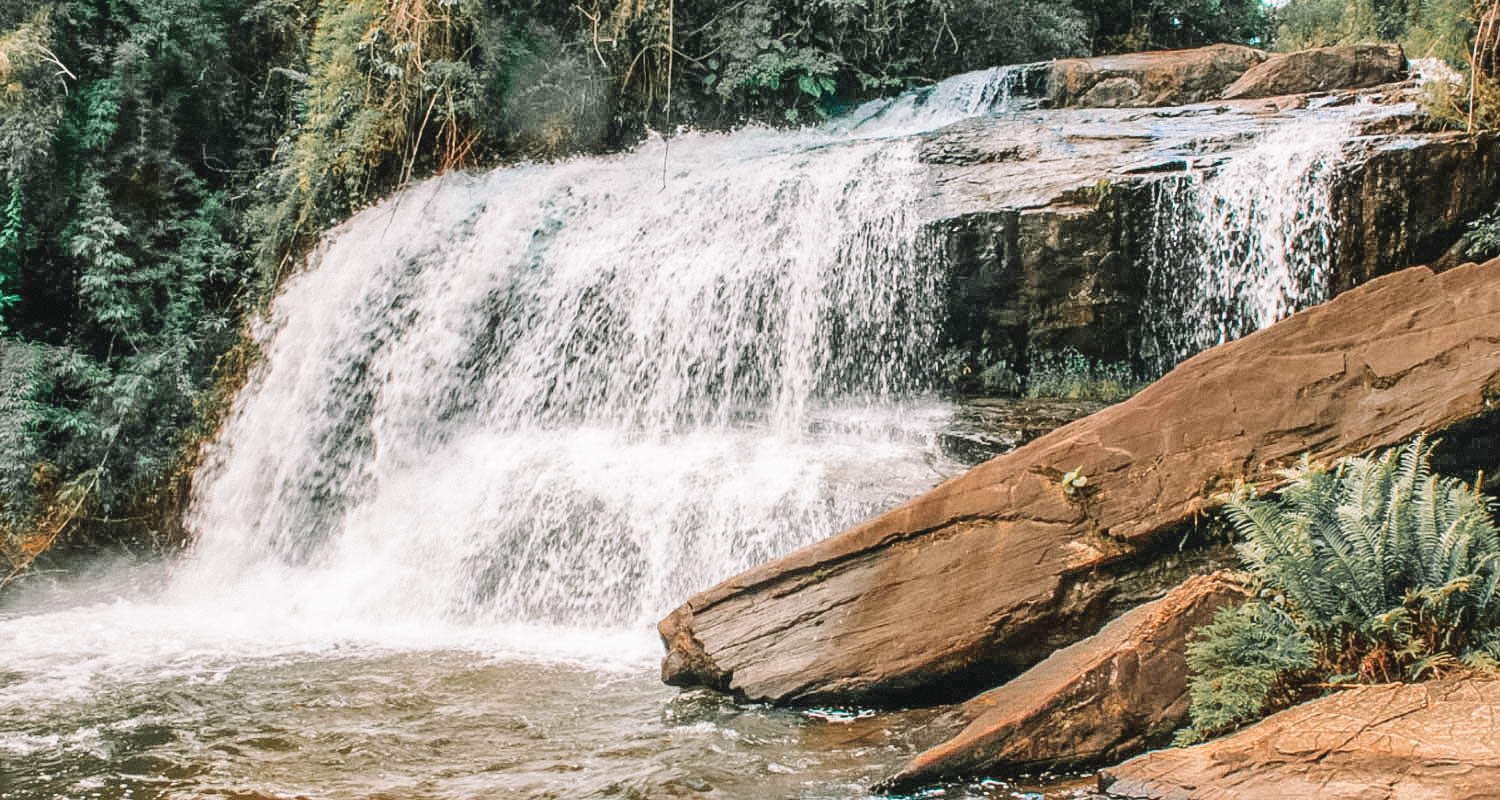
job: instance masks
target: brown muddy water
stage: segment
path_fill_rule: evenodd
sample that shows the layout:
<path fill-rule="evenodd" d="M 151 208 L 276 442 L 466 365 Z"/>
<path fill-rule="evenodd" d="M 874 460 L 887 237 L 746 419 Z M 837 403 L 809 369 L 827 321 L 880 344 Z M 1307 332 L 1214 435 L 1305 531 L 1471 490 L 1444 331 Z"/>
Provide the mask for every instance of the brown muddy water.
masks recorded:
<path fill-rule="evenodd" d="M 933 711 L 880 712 L 854 708 L 782 709 L 739 703 L 714 692 L 673 690 L 658 681 L 660 646 L 648 624 L 578 628 L 415 615 L 343 614 L 326 599 L 351 593 L 315 569 L 295 575 L 298 586 L 246 572 L 207 583 L 195 572 L 201 552 L 176 559 L 102 561 L 71 574 L 34 574 L 0 597 L 0 800 L 291 800 L 467 800 L 481 798 L 829 798 L 870 798 L 869 787 L 930 742 L 922 732 Z M 936 439 L 929 484 L 990 454 L 1007 450 L 1096 406 L 1045 401 L 985 402 L 959 407 Z M 1045 777 L 932 787 L 922 798 L 1087 798 L 1090 780 Z"/>

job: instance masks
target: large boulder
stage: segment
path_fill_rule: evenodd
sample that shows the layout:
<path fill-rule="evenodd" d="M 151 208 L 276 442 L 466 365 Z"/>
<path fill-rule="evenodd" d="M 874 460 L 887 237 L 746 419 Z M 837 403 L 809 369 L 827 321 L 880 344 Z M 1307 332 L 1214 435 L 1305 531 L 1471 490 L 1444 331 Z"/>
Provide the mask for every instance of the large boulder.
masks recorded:
<path fill-rule="evenodd" d="M 1221 94 L 1223 99 L 1244 99 L 1316 92 L 1329 90 L 1365 88 L 1403 80 L 1408 76 L 1408 62 L 1400 45 L 1361 44 L 1361 45 L 1326 47 L 1273 56 L 1251 67 Z"/>
<path fill-rule="evenodd" d="M 1267 60 L 1270 55 L 1257 49 L 1237 45 L 1222 44 L 1188 50 L 1148 52 L 1080 59 L 1064 59 L 1053 62 L 1046 83 L 1046 103 L 1053 107 L 1136 107 L 1182 105 L 1214 99 L 1252 67 Z"/>
<path fill-rule="evenodd" d="M 726 581 L 691 598 L 658 625 L 665 646 L 662 679 L 674 685 L 706 685 L 757 700 L 782 703 L 895 702 L 932 698 L 958 687 L 993 686 L 1039 661 L 1054 650 L 1090 634 L 1165 578 L 1185 539 L 1183 526 L 1213 508 L 1214 496 L 1244 479 L 1274 485 L 1278 471 L 1306 451 L 1317 461 L 1363 452 L 1482 416 L 1500 397 L 1500 260 L 1438 273 L 1416 267 L 1378 279 L 1259 332 L 1195 356 L 1137 395 L 983 464 L 889 513 Z M 1088 478 L 1084 491 L 1066 494 L 1059 479 L 1074 469 Z"/>
<path fill-rule="evenodd" d="M 1162 744 L 1186 721 L 1189 703 L 1186 646 L 1191 632 L 1208 623 L 1219 608 L 1245 600 L 1248 593 L 1238 584 L 1218 575 L 1194 577 L 1160 600 L 1137 607 L 1106 625 L 1098 634 L 1060 650 L 1004 686 L 979 695 L 958 708 L 955 715 L 970 723 L 955 737 L 916 756 L 879 787 L 884 791 L 899 792 L 947 779 L 1025 771 L 1062 770 L 1114 762 Z"/>
<path fill-rule="evenodd" d="M 1111 797 L 1138 800 L 1250 800 L 1254 798 L 1318 798 L 1322 800 L 1402 800 L 1486 798 L 1500 797 L 1500 731 L 1495 721 L 1500 715 L 1500 679 L 1469 677 L 1425 684 L 1374 686 L 1342 691 L 1280 713 L 1228 737 L 1189 748 L 1152 752 L 1100 773 L 1100 789 Z"/>

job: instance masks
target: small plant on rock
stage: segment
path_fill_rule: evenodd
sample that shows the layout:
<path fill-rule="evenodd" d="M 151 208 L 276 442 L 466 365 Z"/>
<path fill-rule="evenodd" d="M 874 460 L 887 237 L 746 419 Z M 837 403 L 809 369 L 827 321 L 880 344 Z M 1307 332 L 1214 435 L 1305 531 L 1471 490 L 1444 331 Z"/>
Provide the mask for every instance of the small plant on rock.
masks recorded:
<path fill-rule="evenodd" d="M 1116 402 L 1127 399 L 1143 386 L 1128 362 L 1104 362 L 1093 359 L 1070 347 L 1057 352 L 1045 352 L 1033 348 L 1029 355 L 1030 368 L 1025 387 L 1025 396 Z"/>
<path fill-rule="evenodd" d="M 1277 497 L 1259 497 L 1248 487 L 1228 499 L 1227 514 L 1242 542 L 1237 547 L 1261 593 L 1242 607 L 1221 610 L 1188 647 L 1192 702 L 1190 726 L 1179 735 L 1179 744 L 1210 737 L 1291 703 L 1326 684 L 1415 680 L 1460 667 L 1491 669 L 1500 662 L 1500 541 L 1487 498 L 1475 487 L 1430 472 L 1431 444 L 1422 437 L 1371 458 L 1345 458 L 1326 471 L 1307 461 L 1282 474 L 1290 481 Z"/>

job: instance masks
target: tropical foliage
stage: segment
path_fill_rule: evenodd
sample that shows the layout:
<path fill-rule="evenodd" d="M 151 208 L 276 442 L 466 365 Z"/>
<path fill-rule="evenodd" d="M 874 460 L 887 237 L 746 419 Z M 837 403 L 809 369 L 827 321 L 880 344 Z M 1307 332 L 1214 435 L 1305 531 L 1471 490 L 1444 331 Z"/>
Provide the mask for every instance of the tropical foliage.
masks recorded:
<path fill-rule="evenodd" d="M 1222 610 L 1188 647 L 1192 673 L 1192 725 L 1181 738 L 1186 742 L 1213 735 L 1291 701 L 1316 683 L 1371 682 L 1417 679 L 1457 667 L 1493 668 L 1500 660 L 1500 536 L 1492 520 L 1490 502 L 1477 488 L 1430 471 L 1431 443 L 1421 437 L 1371 458 L 1345 458 L 1326 471 L 1306 461 L 1283 475 L 1288 482 L 1276 498 L 1260 498 L 1249 488 L 1229 499 L 1226 513 L 1242 541 L 1237 548 L 1260 591 L 1258 598 L 1240 607 Z"/>
<path fill-rule="evenodd" d="M 1279 32 L 1282 46 L 1395 35 L 1414 53 L 1461 58 L 1479 18 L 1467 0 L 1294 0 L 1273 14 L 1258 0 L 369 0 L 12 0 L 0 4 L 0 391 L 0 518 L 12 555 L 42 527 L 87 523 L 93 536 L 168 534 L 192 455 L 249 359 L 236 345 L 247 312 L 259 306 L 326 227 L 412 178 L 458 168 L 628 146 L 652 130 L 813 121 L 868 98 L 972 69 L 1048 58 L 1233 41 L 1266 44 Z M 959 378 L 1020 392 L 1015 371 L 982 353 L 953 361 Z M 1075 377 L 1124 385 L 1126 376 L 1068 362 L 1057 364 L 1058 387 L 1033 380 L 1032 391 L 1075 393 Z"/>
<path fill-rule="evenodd" d="M 1377 41 L 1402 43 L 1411 58 L 1442 58 L 1454 66 L 1467 65 L 1476 21 L 1489 0 L 1289 0 L 1275 12 L 1275 43 L 1279 49 L 1292 50 L 1330 45 Z"/>

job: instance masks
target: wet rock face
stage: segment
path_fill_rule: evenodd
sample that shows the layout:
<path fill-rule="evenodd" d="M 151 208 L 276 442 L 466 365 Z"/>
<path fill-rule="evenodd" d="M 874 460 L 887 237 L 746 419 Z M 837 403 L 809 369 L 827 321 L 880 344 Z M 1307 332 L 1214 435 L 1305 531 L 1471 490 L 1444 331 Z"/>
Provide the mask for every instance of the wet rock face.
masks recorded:
<path fill-rule="evenodd" d="M 1500 399 L 1500 264 L 1499 260 L 1443 272 L 1417 267 L 1378 279 L 1250 336 L 1195 356 L 1134 397 L 992 460 L 889 513 L 697 594 L 658 626 L 668 652 L 662 678 L 674 685 L 707 685 L 752 699 L 784 703 L 879 703 L 926 699 L 960 685 L 993 685 L 1096 630 L 1112 615 L 1141 601 L 1154 582 L 1183 580 L 1171 571 L 1183 525 L 1213 507 L 1212 497 L 1242 478 L 1272 487 L 1278 469 L 1308 451 L 1315 460 L 1328 460 L 1402 442 L 1421 430 L 1432 433 L 1486 414 Z M 1062 474 L 1076 469 L 1088 478 L 1086 491 L 1068 495 L 1060 486 Z"/>
<path fill-rule="evenodd" d="M 1219 608 L 1244 601 L 1249 592 L 1221 575 L 1194 577 L 1160 600 L 1137 607 L 1106 625 L 1099 633 L 1057 652 L 1010 682 L 962 704 L 953 715 L 969 723 L 959 734 L 913 759 L 879 787 L 886 792 L 903 792 L 943 780 L 1047 770 L 1065 770 L 1113 762 L 1168 742 L 1173 731 L 1186 721 L 1188 706 L 1187 639 L 1196 628 L 1209 622 Z"/>
<path fill-rule="evenodd" d="M 962 464 L 972 466 L 1017 448 L 1060 427 L 1104 408 L 1107 402 L 1045 398 L 1023 398 L 1013 399 L 975 398 L 958 404 L 951 419 L 939 433 L 939 443 L 945 455 Z"/>
<path fill-rule="evenodd" d="M 1304 797 L 1325 800 L 1379 800 L 1383 798 L 1494 798 L 1500 785 L 1500 737 L 1493 722 L 1500 713 L 1500 681 L 1488 676 L 1420 684 L 1376 686 L 1341 691 L 1272 716 L 1238 733 L 1193 747 L 1150 753 L 1099 773 L 1100 790 L 1110 797 L 1134 800 L 1192 798 L 1219 800 Z"/>
<path fill-rule="evenodd" d="M 1219 161 L 1236 159 L 1259 138 L 1298 124 L 1268 101 L 1241 101 L 1223 106 L 1137 111 L 1050 111 L 1004 119 L 971 120 L 927 136 L 920 154 L 931 167 L 931 192 L 922 212 L 947 264 L 950 317 L 946 339 L 958 347 L 985 345 L 992 357 L 1024 375 L 1030 354 L 1074 350 L 1098 362 L 1133 362 L 1143 372 L 1142 349 L 1150 334 L 1151 254 L 1163 235 L 1164 203 L 1183 203 L 1180 185 L 1190 165 L 1211 172 Z M 1500 135 L 1418 134 L 1404 130 L 1413 118 L 1385 113 L 1354 125 L 1346 156 L 1330 183 L 1331 240 L 1323 278 L 1330 296 L 1403 265 L 1437 262 L 1463 234 L 1467 221 L 1492 208 L 1500 194 Z"/>
<path fill-rule="evenodd" d="M 1436 263 L 1459 238 L 1467 222 L 1495 207 L 1495 187 L 1500 186 L 1500 135 L 1485 132 L 1474 136 L 1450 133 L 1382 143 L 1346 170 L 1334 193 L 1337 240 L 1331 279 L 1335 291 L 1343 291 L 1387 271 L 1392 264 Z"/>

